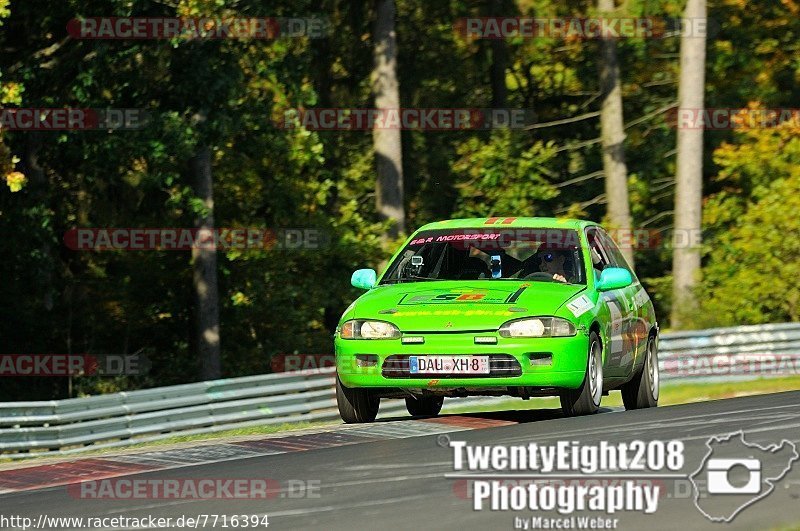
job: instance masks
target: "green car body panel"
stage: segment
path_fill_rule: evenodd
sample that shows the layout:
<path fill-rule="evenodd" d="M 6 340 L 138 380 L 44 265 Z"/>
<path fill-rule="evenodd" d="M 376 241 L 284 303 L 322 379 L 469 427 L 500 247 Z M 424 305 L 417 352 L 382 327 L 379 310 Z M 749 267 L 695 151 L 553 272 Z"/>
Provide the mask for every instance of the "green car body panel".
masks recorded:
<path fill-rule="evenodd" d="M 391 259 L 390 265 L 420 232 L 443 229 L 485 229 L 499 222 L 503 229 L 572 229 L 579 234 L 586 284 L 574 284 L 511 279 L 445 280 L 383 284 L 379 282 L 350 305 L 342 316 L 334 338 L 337 372 L 342 384 L 349 388 L 368 388 L 376 390 L 416 389 L 437 392 L 460 389 L 467 394 L 480 394 L 482 388 L 518 393 L 523 388 L 531 394 L 558 394 L 558 390 L 580 388 L 586 374 L 590 331 L 596 331 L 601 339 L 605 391 L 619 387 L 641 370 L 649 337 L 657 334 L 658 328 L 652 303 L 634 274 L 632 284 L 620 289 L 597 291 L 599 279 L 592 267 L 587 231 L 600 226 L 588 221 L 521 217 L 517 218 L 485 218 L 442 221 L 426 225 L 414 233 Z M 515 376 L 449 375 L 445 378 L 431 377 L 386 377 L 381 372 L 387 357 L 399 355 L 511 355 L 519 364 L 522 373 Z M 510 320 L 541 316 L 567 318 L 578 332 L 572 337 L 500 337 L 499 328 Z M 345 339 L 341 337 L 342 324 L 351 319 L 365 319 L 389 322 L 398 327 L 403 337 L 423 338 L 423 344 L 405 344 L 402 339 Z M 356 356 L 377 358 L 377 363 L 362 365 L 357 363 Z M 476 337 L 494 338 L 495 344 L 476 343 Z M 541 353 L 550 354 L 549 363 L 538 363 Z"/>

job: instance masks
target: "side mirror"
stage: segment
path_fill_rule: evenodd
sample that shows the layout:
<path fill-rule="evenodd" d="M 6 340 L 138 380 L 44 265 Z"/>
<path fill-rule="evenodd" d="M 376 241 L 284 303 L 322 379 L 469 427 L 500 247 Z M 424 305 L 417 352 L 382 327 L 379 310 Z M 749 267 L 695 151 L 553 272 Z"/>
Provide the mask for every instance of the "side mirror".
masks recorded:
<path fill-rule="evenodd" d="M 633 283 L 633 279 L 631 274 L 627 269 L 616 267 L 608 267 L 602 271 L 599 281 L 596 287 L 597 291 L 607 291 L 627 287 Z"/>
<path fill-rule="evenodd" d="M 371 269 L 359 269 L 354 272 L 351 277 L 351 284 L 355 287 L 362 289 L 370 289 L 375 286 L 377 279 L 377 274 L 375 270 Z"/>

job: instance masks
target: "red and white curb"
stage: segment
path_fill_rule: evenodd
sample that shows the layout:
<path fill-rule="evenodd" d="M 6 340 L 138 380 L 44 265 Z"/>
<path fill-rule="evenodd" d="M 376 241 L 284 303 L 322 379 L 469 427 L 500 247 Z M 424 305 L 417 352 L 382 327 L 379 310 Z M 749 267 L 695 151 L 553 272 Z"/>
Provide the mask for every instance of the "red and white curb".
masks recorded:
<path fill-rule="evenodd" d="M 466 416 L 445 416 L 431 419 L 382 422 L 366 425 L 344 426 L 317 432 L 269 437 L 258 439 L 211 444 L 102 457 L 87 458 L 42 465 L 35 465 L 0 471 L 0 495 L 4 494 L 55 487 L 161 470 L 172 469 L 226 461 L 312 450 L 377 441 L 434 435 L 511 425 L 517 422 Z"/>

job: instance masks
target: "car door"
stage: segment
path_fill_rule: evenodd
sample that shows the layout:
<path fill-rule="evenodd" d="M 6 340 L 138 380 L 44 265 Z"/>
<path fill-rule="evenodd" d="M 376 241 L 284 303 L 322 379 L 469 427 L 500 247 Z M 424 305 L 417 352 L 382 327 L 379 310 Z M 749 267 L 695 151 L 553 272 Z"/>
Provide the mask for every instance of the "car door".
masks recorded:
<path fill-rule="evenodd" d="M 624 314 L 622 336 L 622 347 L 623 355 L 620 361 L 620 376 L 627 376 L 632 371 L 638 356 L 646 346 L 642 340 L 644 336 L 639 333 L 642 323 L 639 315 L 640 311 L 638 300 L 640 300 L 639 292 L 644 291 L 632 268 L 627 262 L 618 246 L 608 234 L 603 229 L 598 228 L 600 243 L 607 253 L 612 266 L 623 268 L 630 272 L 633 280 L 632 284 L 617 291 L 617 299 L 624 309 Z"/>
<path fill-rule="evenodd" d="M 631 344 L 628 334 L 631 316 L 631 307 L 628 296 L 628 288 L 600 292 L 601 303 L 608 309 L 609 320 L 606 332 L 608 340 L 606 358 L 604 366 L 604 375 L 613 378 L 626 376 L 631 369 L 635 353 L 635 345 Z M 586 233 L 596 282 L 599 280 L 602 270 L 608 267 L 622 267 L 612 254 L 609 242 L 613 243 L 604 231 L 598 227 L 589 227 Z"/>

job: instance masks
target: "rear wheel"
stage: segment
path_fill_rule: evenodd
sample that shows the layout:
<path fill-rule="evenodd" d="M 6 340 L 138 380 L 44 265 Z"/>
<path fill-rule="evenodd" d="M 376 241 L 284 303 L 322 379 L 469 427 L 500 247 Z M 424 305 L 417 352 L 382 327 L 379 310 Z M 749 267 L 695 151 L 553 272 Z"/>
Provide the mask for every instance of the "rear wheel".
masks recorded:
<path fill-rule="evenodd" d="M 368 423 L 374 421 L 377 415 L 381 399 L 368 389 L 348 388 L 343 385 L 337 374 L 336 385 L 336 394 L 338 409 L 342 420 L 346 423 Z"/>
<path fill-rule="evenodd" d="M 660 381 L 659 372 L 656 339 L 653 335 L 648 338 L 645 362 L 639 374 L 635 376 L 632 380 L 621 387 L 621 391 L 624 405 L 626 410 L 640 409 L 652 407 L 656 407 L 658 402 Z"/>
<path fill-rule="evenodd" d="M 435 416 L 439 414 L 443 405 L 444 397 L 438 396 L 431 396 L 427 397 L 407 397 L 405 400 L 407 409 L 410 414 L 415 417 L 426 416 Z"/>
<path fill-rule="evenodd" d="M 563 391 L 560 398 L 563 414 L 567 416 L 578 416 L 596 413 L 600 405 L 603 390 L 602 345 L 597 332 L 590 332 L 590 338 L 586 372 L 581 388 Z"/>

